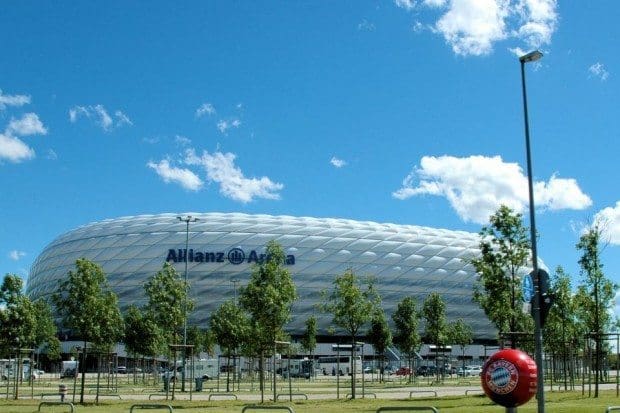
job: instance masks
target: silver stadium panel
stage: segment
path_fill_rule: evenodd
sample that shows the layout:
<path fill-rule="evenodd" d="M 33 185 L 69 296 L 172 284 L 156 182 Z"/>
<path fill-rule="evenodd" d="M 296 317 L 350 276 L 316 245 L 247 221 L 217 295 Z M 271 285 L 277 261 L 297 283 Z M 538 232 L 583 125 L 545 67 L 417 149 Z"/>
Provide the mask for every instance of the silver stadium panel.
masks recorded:
<path fill-rule="evenodd" d="M 143 284 L 169 259 L 182 277 L 185 266 L 186 223 L 176 217 L 190 215 L 199 219 L 189 224 L 188 278 L 192 297 L 196 301 L 195 311 L 191 314 L 189 324 L 207 325 L 210 314 L 226 300 L 231 300 L 248 281 L 253 265 L 259 260 L 268 240 L 275 240 L 283 246 L 288 258 L 288 268 L 296 284 L 299 297 L 293 307 L 293 317 L 286 329 L 291 335 L 300 335 L 304 330 L 304 323 L 310 315 L 318 316 L 319 334 L 326 335 L 331 325 L 331 316 L 317 311 L 316 304 L 320 302 L 322 291 L 331 289 L 334 278 L 350 267 L 359 277 L 372 276 L 382 299 L 382 305 L 389 319 L 399 301 L 408 296 L 414 296 L 419 306 L 430 292 L 437 292 L 446 300 L 448 320 L 463 319 L 473 327 L 476 339 L 494 339 L 498 333 L 472 299 L 473 286 L 477 275 L 467 259 L 479 254 L 479 236 L 474 233 L 423 227 L 337 219 L 228 213 L 186 213 L 131 216 L 90 223 L 61 235 L 44 249 L 32 266 L 27 285 L 27 292 L 31 298 L 49 297 L 57 288 L 58 283 L 74 266 L 78 258 L 85 257 L 101 265 L 107 275 L 109 284 L 118 295 L 121 310 L 132 304 L 140 305 L 145 303 Z"/>

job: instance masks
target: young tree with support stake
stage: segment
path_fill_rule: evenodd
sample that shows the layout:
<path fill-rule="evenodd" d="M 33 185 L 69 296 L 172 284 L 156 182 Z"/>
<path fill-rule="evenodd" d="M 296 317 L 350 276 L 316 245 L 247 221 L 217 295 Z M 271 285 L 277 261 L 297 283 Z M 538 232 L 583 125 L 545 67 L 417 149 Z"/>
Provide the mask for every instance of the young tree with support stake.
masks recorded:
<path fill-rule="evenodd" d="M 84 403 L 84 393 L 86 365 L 87 342 L 98 348 L 103 348 L 119 341 L 123 333 L 123 320 L 118 305 L 117 295 L 109 288 L 105 274 L 99 265 L 84 258 L 76 260 L 76 271 L 69 271 L 67 278 L 59 283 L 58 292 L 54 295 L 53 299 L 58 311 L 62 315 L 64 325 L 74 330 L 84 340 L 84 349 L 82 355 L 82 377 L 80 395 L 80 403 Z"/>
<path fill-rule="evenodd" d="M 161 350 L 164 346 L 163 333 L 161 329 L 148 312 L 142 311 L 132 304 L 127 310 L 124 316 L 124 323 L 125 329 L 124 340 L 126 347 L 128 353 L 154 359 L 157 355 L 161 354 Z M 136 369 L 134 369 L 134 379 L 135 377 Z"/>
<path fill-rule="evenodd" d="M 351 339 L 351 398 L 356 399 L 356 368 L 355 357 L 356 345 L 358 334 L 361 328 L 370 321 L 373 313 L 380 299 L 375 290 L 371 279 L 367 279 L 363 283 L 350 268 L 343 275 L 336 277 L 333 283 L 334 287 L 331 294 L 327 295 L 322 306 L 324 311 L 331 313 L 334 316 L 332 320 L 335 325 L 345 330 L 349 335 Z"/>
<path fill-rule="evenodd" d="M 434 292 L 427 297 L 423 304 L 422 314 L 424 315 L 425 321 L 425 336 L 427 340 L 435 345 L 435 363 L 437 375 L 437 380 L 440 381 L 442 368 L 438 364 L 438 358 L 439 350 L 447 344 L 448 336 L 448 328 L 445 311 L 445 303 L 440 295 Z"/>
<path fill-rule="evenodd" d="M 387 321 L 383 308 L 379 307 L 374 312 L 371 321 L 370 329 L 367 334 L 370 342 L 373 346 L 376 353 L 380 354 L 380 381 L 382 382 L 384 378 L 384 370 L 385 352 L 392 342 L 392 334 Z"/>
<path fill-rule="evenodd" d="M 410 369 L 409 382 L 412 381 L 414 369 L 413 360 L 416 356 L 422 344 L 418 329 L 420 314 L 417 309 L 414 297 L 405 297 L 402 301 L 398 303 L 396 311 L 391 315 L 395 325 L 395 332 L 393 342 L 400 351 L 405 354 L 408 360 L 408 364 Z"/>
<path fill-rule="evenodd" d="M 240 309 L 232 299 L 223 303 L 210 317 L 209 324 L 217 343 L 223 351 L 227 359 L 227 374 L 226 391 L 230 391 L 230 357 L 234 356 L 244 341 L 248 339 L 249 329 L 249 325 L 247 317 L 241 308 Z"/>
<path fill-rule="evenodd" d="M 254 343 L 253 347 L 261 354 L 260 362 L 261 401 L 264 401 L 264 354 L 273 350 L 275 358 L 275 343 L 283 334 L 283 327 L 290 318 L 292 305 L 297 296 L 295 286 L 289 272 L 285 267 L 285 253 L 282 247 L 275 241 L 269 241 L 266 247 L 266 257 L 264 261 L 254 266 L 250 280 L 247 286 L 241 289 L 239 304 L 246 310 L 250 316 L 251 339 Z M 274 385 L 274 402 L 276 389 Z"/>
<path fill-rule="evenodd" d="M 599 382 L 602 378 L 601 360 L 602 352 L 602 335 L 611 324 L 611 317 L 608 311 L 617 290 L 619 287 L 606 278 L 603 272 L 603 265 L 600 260 L 601 240 L 601 230 L 598 225 L 594 226 L 581 236 L 576 248 L 582 252 L 579 262 L 583 279 L 583 284 L 579 286 L 577 297 L 578 303 L 581 310 L 578 314 L 581 320 L 588 328 L 587 335 L 595 340 L 595 397 L 598 397 L 599 389 Z"/>
<path fill-rule="evenodd" d="M 569 373 L 568 362 L 568 354 L 573 353 L 573 349 L 578 348 L 579 339 L 584 337 L 586 330 L 584 325 L 577 322 L 576 316 L 579 312 L 571 284 L 571 279 L 570 275 L 566 273 L 562 267 L 558 266 L 552 279 L 552 283 L 551 290 L 553 294 L 554 305 L 550 310 L 544 326 L 544 343 L 546 354 L 551 354 L 553 359 L 560 351 L 562 359 L 562 367 L 564 380 L 565 390 L 568 390 L 568 377 Z"/>
<path fill-rule="evenodd" d="M 462 369 L 464 373 L 465 367 L 465 347 L 473 342 L 473 332 L 471 326 L 467 324 L 460 318 L 452 323 L 450 323 L 448 327 L 450 340 L 453 343 L 460 346 L 462 354 Z"/>
<path fill-rule="evenodd" d="M 480 257 L 471 259 L 470 263 L 474 266 L 480 278 L 478 283 L 474 287 L 473 300 L 478 303 L 489 319 L 499 331 L 500 337 L 505 333 L 509 333 L 512 348 L 516 348 L 516 341 L 515 332 L 532 331 L 533 322 L 530 316 L 523 313 L 521 304 L 522 300 L 520 273 L 527 264 L 530 253 L 530 244 L 527 228 L 523 226 L 522 216 L 503 204 L 489 219 L 489 225 L 482 228 L 479 234 L 481 238 L 479 246 L 481 251 Z"/>
<path fill-rule="evenodd" d="M 315 376 L 314 360 L 313 353 L 317 343 L 316 337 L 317 331 L 317 320 L 315 316 L 311 316 L 305 321 L 306 329 L 300 341 L 303 349 L 308 352 L 312 361 L 312 368 L 311 377 Z"/>

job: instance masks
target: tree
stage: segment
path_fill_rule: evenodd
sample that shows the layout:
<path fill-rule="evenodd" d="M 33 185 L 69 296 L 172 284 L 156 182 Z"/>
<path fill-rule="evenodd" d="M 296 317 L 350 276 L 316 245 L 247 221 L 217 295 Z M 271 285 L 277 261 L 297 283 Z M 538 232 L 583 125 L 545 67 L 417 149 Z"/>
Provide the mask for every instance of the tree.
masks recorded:
<path fill-rule="evenodd" d="M 33 302 L 23 294 L 23 280 L 17 275 L 7 274 L 0 287 L 0 354 L 10 354 L 13 350 L 17 349 L 18 364 L 16 377 L 21 377 L 23 367 L 21 363 L 22 356 L 21 349 L 32 348 L 38 350 L 43 346 L 47 351 L 50 360 L 58 359 L 60 352 L 60 344 L 56 336 L 56 329 L 49 306 L 44 300 L 38 300 Z M 15 399 L 19 398 L 19 379 L 16 383 Z M 33 361 L 31 368 L 35 367 Z"/>
<path fill-rule="evenodd" d="M 148 280 L 144 286 L 146 295 L 148 299 L 146 306 L 146 310 L 155 323 L 164 328 L 163 333 L 164 342 L 168 344 L 175 344 L 180 343 L 181 331 L 187 316 L 194 309 L 194 302 L 189 299 L 187 285 L 170 263 L 165 262 L 161 270 Z"/>
<path fill-rule="evenodd" d="M 285 267 L 285 254 L 283 248 L 274 240 L 267 242 L 265 259 L 253 268 L 250 280 L 247 286 L 241 289 L 240 300 L 241 307 L 247 311 L 250 316 L 253 331 L 252 338 L 261 354 L 263 354 L 270 349 L 274 349 L 275 358 L 275 342 L 283 332 L 283 327 L 290 318 L 292 304 L 297 297 L 295 286 L 289 272 Z M 261 400 L 264 400 L 264 390 L 263 357 L 261 356 L 260 364 Z M 274 401 L 276 388 L 274 384 Z"/>
<path fill-rule="evenodd" d="M 49 360 L 60 360 L 61 356 L 60 347 L 60 342 L 57 337 L 57 329 L 50 306 L 44 300 L 40 299 L 33 302 L 34 315 L 36 324 L 35 329 L 34 348 L 43 348 Z"/>
<path fill-rule="evenodd" d="M 564 270 L 561 266 L 558 266 L 552 278 L 552 284 L 550 289 L 553 295 L 554 305 L 550 310 L 545 323 L 544 332 L 544 341 L 545 351 L 555 357 L 559 350 L 562 357 L 563 374 L 565 385 L 565 389 L 568 389 L 568 373 L 567 368 L 568 354 L 572 353 L 572 349 L 578 347 L 578 338 L 583 337 L 586 331 L 577 321 L 576 316 L 579 311 L 576 305 L 576 296 L 572 293 L 571 278 Z M 556 364 L 552 362 L 552 367 Z"/>
<path fill-rule="evenodd" d="M 310 359 L 313 360 L 312 355 L 317 343 L 316 337 L 317 331 L 317 320 L 315 316 L 311 316 L 305 321 L 306 329 L 300 341 L 303 349 L 310 355 Z"/>
<path fill-rule="evenodd" d="M 490 217 L 490 224 L 482 228 L 480 232 L 481 240 L 479 245 L 481 252 L 480 257 L 471 259 L 471 263 L 475 268 L 480 277 L 479 282 L 474 288 L 473 300 L 479 304 L 489 319 L 497 328 L 501 337 L 506 333 L 512 333 L 526 331 L 531 331 L 532 321 L 530 316 L 522 313 L 520 304 L 522 297 L 519 276 L 527 262 L 530 251 L 530 245 L 527 228 L 523 226 L 522 215 L 515 212 L 507 206 L 502 205 L 495 214 Z M 514 334 L 510 334 L 512 348 L 516 348 L 516 342 Z"/>
<path fill-rule="evenodd" d="M 230 391 L 230 361 L 230 357 L 235 355 L 243 341 L 247 339 L 249 328 L 247 317 L 241 308 L 239 308 L 233 300 L 225 301 L 212 315 L 209 322 L 210 328 L 214 335 L 215 339 L 227 358 L 227 391 Z"/>
<path fill-rule="evenodd" d="M 100 266 L 93 262 L 83 258 L 76 261 L 76 270 L 68 273 L 67 278 L 59 282 L 58 292 L 52 297 L 65 326 L 74 330 L 84 341 L 80 403 L 84 403 L 85 365 L 87 346 L 87 342 L 91 342 L 94 347 L 103 348 L 119 341 L 123 332 L 123 322 L 119 308 L 116 294 L 112 292 L 107 283 L 105 274 Z"/>
<path fill-rule="evenodd" d="M 31 301 L 22 293 L 23 285 L 23 281 L 18 275 L 8 274 L 4 277 L 0 290 L 0 310 L 2 317 L 0 327 L 0 351 L 5 354 L 10 354 L 13 349 L 18 348 L 25 348 L 34 346 L 36 337 L 36 327 L 37 322 L 35 312 L 35 308 Z"/>
<path fill-rule="evenodd" d="M 575 247 L 583 253 L 579 261 L 582 278 L 582 291 L 586 293 L 581 295 L 581 305 L 583 310 L 580 314 L 583 322 L 588 328 L 587 334 L 595 340 L 595 372 L 596 376 L 595 385 L 595 397 L 598 397 L 599 379 L 602 375 L 601 365 L 602 345 L 602 335 L 611 324 L 612 320 L 608 311 L 618 287 L 605 277 L 600 257 L 601 229 L 596 225 L 581 236 Z"/>
<path fill-rule="evenodd" d="M 364 325 L 370 321 L 374 310 L 379 301 L 379 297 L 375 290 L 371 278 L 361 281 L 352 270 L 348 268 L 343 275 L 336 277 L 333 283 L 334 287 L 330 295 L 326 296 L 323 306 L 324 311 L 331 313 L 333 317 L 332 322 L 337 326 L 346 331 L 351 340 L 351 398 L 356 399 L 355 386 L 356 382 L 355 359 L 355 354 L 357 337 L 360 330 Z"/>
<path fill-rule="evenodd" d="M 23 367 L 21 363 L 23 354 L 21 353 L 21 349 L 32 347 L 35 343 L 37 322 L 35 316 L 35 308 L 31 301 L 22 293 L 23 283 L 22 279 L 16 275 L 7 274 L 4 279 L 0 291 L 0 348 L 4 353 L 9 354 L 14 350 L 18 361 L 15 376 L 15 390 L 14 397 L 16 401 L 19 397 L 19 385 Z"/>
<path fill-rule="evenodd" d="M 423 304 L 422 312 L 425 319 L 425 336 L 427 341 L 434 344 L 436 353 L 435 362 L 437 374 L 437 378 L 439 381 L 443 369 L 438 366 L 439 356 L 438 358 L 439 350 L 447 344 L 448 336 L 448 328 L 445 311 L 446 306 L 441 296 L 437 293 L 434 292 L 427 296 L 427 297 Z"/>
<path fill-rule="evenodd" d="M 465 347 L 473 342 L 473 332 L 471 326 L 466 323 L 460 318 L 454 322 L 449 324 L 449 336 L 452 343 L 460 346 L 462 354 L 462 366 L 463 372 L 465 369 Z"/>
<path fill-rule="evenodd" d="M 384 371 L 385 352 L 392 342 L 392 334 L 386 318 L 385 313 L 381 307 L 377 307 L 373 313 L 369 330 L 367 334 L 370 342 L 373 345 L 375 352 L 380 354 L 380 363 L 381 381 L 383 381 Z"/>
<path fill-rule="evenodd" d="M 396 311 L 392 315 L 395 327 L 395 332 L 393 341 L 396 346 L 407 357 L 410 370 L 409 382 L 412 380 L 414 368 L 413 361 L 421 345 L 421 339 L 418 330 L 420 315 L 416 307 L 415 299 L 412 297 L 405 297 L 402 301 L 398 303 Z"/>
<path fill-rule="evenodd" d="M 162 353 L 163 343 L 163 334 L 161 329 L 152 317 L 146 311 L 142 311 L 137 307 L 132 305 L 127 308 L 124 318 L 124 340 L 128 354 L 130 354 L 153 358 Z"/>

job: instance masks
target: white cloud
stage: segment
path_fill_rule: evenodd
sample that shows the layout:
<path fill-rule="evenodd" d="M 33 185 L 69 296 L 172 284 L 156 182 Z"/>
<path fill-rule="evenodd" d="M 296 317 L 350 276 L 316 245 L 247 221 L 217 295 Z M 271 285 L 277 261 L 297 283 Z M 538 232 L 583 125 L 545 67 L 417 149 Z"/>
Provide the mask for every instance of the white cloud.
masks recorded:
<path fill-rule="evenodd" d="M 408 10 L 408 11 L 413 9 L 414 8 L 416 4 L 415 0 L 394 0 L 394 2 L 398 8 L 399 7 Z"/>
<path fill-rule="evenodd" d="M 556 31 L 558 19 L 557 8 L 557 0 L 426 0 L 419 2 L 412 0 L 395 0 L 395 5 L 409 11 L 415 8 L 425 7 L 435 12 L 439 11 L 440 15 L 435 22 L 418 22 L 414 28 L 429 26 L 433 27 L 434 32 L 443 36 L 447 43 L 457 55 L 467 56 L 471 55 L 476 56 L 492 53 L 495 44 L 500 41 L 508 39 L 520 41 L 529 50 L 537 48 L 551 43 L 552 34 Z"/>
<path fill-rule="evenodd" d="M 365 19 L 363 19 L 358 25 L 358 30 L 361 31 L 374 31 L 376 28 L 374 24 L 375 23 L 369 22 Z"/>
<path fill-rule="evenodd" d="M 229 129 L 233 128 L 237 128 L 241 125 L 241 121 L 236 118 L 232 118 L 234 119 L 226 120 L 222 120 L 218 121 L 217 126 L 218 129 L 221 133 L 226 134 Z"/>
<path fill-rule="evenodd" d="M 557 27 L 558 16 L 556 11 L 557 7 L 557 0 L 520 0 L 516 2 L 514 9 L 519 16 L 521 25 L 517 31 L 517 37 L 525 41 L 529 48 L 534 49 L 551 42 L 551 38 Z"/>
<path fill-rule="evenodd" d="M 69 110 L 69 118 L 71 123 L 75 123 L 77 121 L 78 117 L 82 115 L 87 117 L 91 116 L 89 114 L 89 110 L 86 108 L 82 106 L 75 106 Z"/>
<path fill-rule="evenodd" d="M 160 140 L 160 138 L 158 137 L 145 137 L 141 139 L 143 140 L 142 141 L 148 144 L 155 144 L 159 142 Z"/>
<path fill-rule="evenodd" d="M 128 125 L 133 126 L 133 122 L 129 119 L 127 115 L 126 115 L 121 111 L 116 109 L 115 114 L 115 115 L 117 119 L 116 126 L 117 127 L 124 125 Z"/>
<path fill-rule="evenodd" d="M 332 157 L 330 161 L 330 162 L 333 166 L 337 168 L 341 168 L 347 165 L 347 162 L 338 158 L 334 157 Z"/>
<path fill-rule="evenodd" d="M 17 107 L 22 106 L 26 104 L 29 104 L 31 100 L 30 96 L 26 95 L 4 95 L 0 88 L 0 110 L 4 110 L 8 106 L 13 106 Z"/>
<path fill-rule="evenodd" d="M 534 183 L 535 204 L 545 207 L 552 211 L 557 210 L 565 209 L 582 210 L 592 205 L 592 201 L 589 196 L 583 193 L 579 187 L 575 179 L 570 178 L 566 179 L 558 178 L 554 173 L 548 182 L 538 182 Z"/>
<path fill-rule="evenodd" d="M 11 250 L 8 255 L 11 260 L 17 261 L 26 256 L 27 255 L 25 252 L 16 250 Z"/>
<path fill-rule="evenodd" d="M 604 237 L 613 245 L 620 245 L 620 201 L 618 201 L 614 207 L 606 207 L 594 215 L 594 223 L 598 224 L 600 229 L 602 229 Z"/>
<path fill-rule="evenodd" d="M 411 29 L 413 32 L 418 33 L 422 32 L 424 29 L 424 25 L 419 21 L 417 21 L 412 24 Z"/>
<path fill-rule="evenodd" d="M 195 117 L 199 118 L 205 115 L 209 115 L 208 116 L 212 115 L 216 113 L 215 107 L 210 103 L 203 103 L 197 110 L 196 108 Z"/>
<path fill-rule="evenodd" d="M 35 153 L 33 149 L 28 146 L 18 138 L 8 135 L 0 134 L 0 160 L 5 159 L 11 162 L 18 163 L 22 161 L 31 159 L 35 157 Z"/>
<path fill-rule="evenodd" d="M 96 105 L 93 109 L 99 118 L 99 123 L 102 128 L 107 131 L 108 130 L 112 127 L 113 123 L 112 119 L 107 112 L 105 108 L 101 105 Z"/>
<path fill-rule="evenodd" d="M 35 157 L 35 151 L 20 139 L 18 136 L 24 136 L 42 134 L 46 134 L 47 130 L 39 118 L 35 113 L 26 113 L 19 119 L 11 119 L 4 132 L 0 134 L 0 160 L 5 159 L 11 162 L 18 163 Z"/>
<path fill-rule="evenodd" d="M 606 81 L 607 80 L 609 76 L 609 72 L 605 69 L 604 65 L 599 62 L 597 62 L 589 67 L 588 71 L 594 76 L 598 78 L 602 81 Z"/>
<path fill-rule="evenodd" d="M 69 118 L 71 123 L 75 123 L 81 117 L 85 117 L 92 120 L 102 128 L 106 132 L 124 125 L 133 125 L 133 124 L 129 117 L 120 110 L 116 110 L 114 114 L 116 121 L 111 117 L 103 105 L 98 104 L 93 106 L 75 106 L 69 110 Z"/>
<path fill-rule="evenodd" d="M 194 173 L 191 170 L 183 168 L 172 167 L 167 159 L 164 159 L 157 163 L 153 162 L 146 163 L 148 167 L 153 169 L 166 183 L 174 182 L 179 184 L 186 189 L 196 191 L 202 187 L 203 183 L 201 179 Z"/>
<path fill-rule="evenodd" d="M 57 154 L 53 149 L 49 149 L 47 153 L 47 154 L 46 158 L 50 160 L 56 160 L 58 159 L 58 155 Z"/>
<path fill-rule="evenodd" d="M 429 7 L 436 8 L 444 6 L 448 0 L 424 0 L 424 5 L 428 6 Z"/>
<path fill-rule="evenodd" d="M 509 13 L 506 1 L 488 0 L 454 0 L 450 2 L 449 9 L 437 22 L 435 26 L 436 30 L 442 34 L 455 53 L 461 55 L 483 55 L 491 52 L 493 43 L 506 38 L 505 20 Z"/>
<path fill-rule="evenodd" d="M 175 137 L 175 141 L 178 145 L 183 146 L 187 146 L 191 144 L 191 140 L 188 138 L 180 135 L 176 135 Z"/>
<path fill-rule="evenodd" d="M 42 123 L 39 118 L 37 114 L 33 113 L 25 113 L 21 119 L 11 119 L 11 120 L 5 132 L 5 133 L 9 135 L 24 136 L 40 134 L 44 135 L 47 134 L 47 130 Z"/>
<path fill-rule="evenodd" d="M 236 201 L 247 203 L 252 201 L 256 198 L 273 199 L 280 199 L 279 191 L 283 189 L 283 184 L 278 183 L 271 181 L 268 177 L 254 178 L 246 178 L 240 168 L 235 165 L 236 154 L 217 152 L 211 154 L 205 150 L 200 157 L 195 154 L 194 150 L 187 150 L 185 161 L 187 165 L 197 165 L 203 167 L 207 174 L 209 181 L 220 184 L 220 191 L 224 196 Z"/>
<path fill-rule="evenodd" d="M 529 202 L 527 178 L 518 164 L 505 162 L 498 156 L 493 157 L 475 156 L 460 158 L 449 156 L 436 157 L 426 156 L 421 159 L 420 167 L 416 167 L 403 181 L 403 186 L 391 195 L 402 200 L 419 195 L 433 195 L 446 197 L 461 219 L 465 221 L 483 224 L 488 222 L 488 217 L 494 213 L 500 205 L 506 205 L 518 212 L 524 212 Z M 591 199 L 583 193 L 574 179 L 561 179 L 554 175 L 548 182 L 538 182 L 534 184 L 536 207 L 543 209 L 555 210 L 564 209 L 583 209 L 589 207 L 592 203 Z M 415 185 L 416 178 L 420 181 Z"/>

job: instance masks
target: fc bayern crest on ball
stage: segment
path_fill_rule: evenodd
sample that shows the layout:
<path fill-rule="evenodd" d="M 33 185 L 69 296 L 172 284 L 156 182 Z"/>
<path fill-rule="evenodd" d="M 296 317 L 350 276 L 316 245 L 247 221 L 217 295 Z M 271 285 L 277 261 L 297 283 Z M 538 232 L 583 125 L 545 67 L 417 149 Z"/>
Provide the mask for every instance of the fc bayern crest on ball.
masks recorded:
<path fill-rule="evenodd" d="M 512 363 L 506 360 L 496 360 L 490 364 L 486 370 L 486 382 L 492 392 L 503 395 L 512 392 L 515 388 L 518 382 L 518 372 L 516 366 Z"/>
<path fill-rule="evenodd" d="M 506 407 L 515 407 L 528 402 L 536 392 L 537 386 L 537 367 L 534 361 L 525 353 L 519 350 L 513 349 L 504 349 L 495 353 L 488 359 L 483 368 L 481 377 L 482 387 L 488 397 L 495 402 Z"/>

